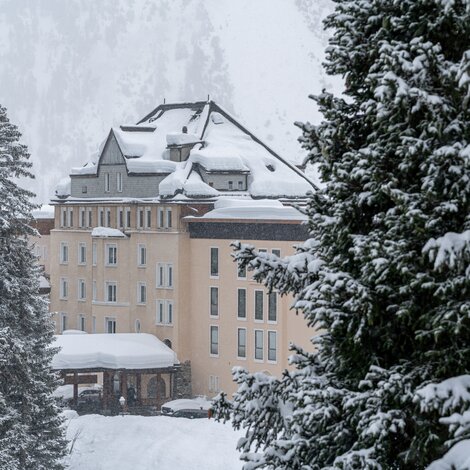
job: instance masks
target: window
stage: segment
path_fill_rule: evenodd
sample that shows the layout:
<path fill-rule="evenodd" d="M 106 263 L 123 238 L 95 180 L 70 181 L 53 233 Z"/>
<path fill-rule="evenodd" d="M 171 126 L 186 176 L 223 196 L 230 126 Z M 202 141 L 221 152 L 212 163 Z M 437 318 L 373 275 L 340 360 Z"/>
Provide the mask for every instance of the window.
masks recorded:
<path fill-rule="evenodd" d="M 246 319 L 246 289 L 238 289 L 238 306 L 237 315 L 239 319 Z"/>
<path fill-rule="evenodd" d="M 117 222 L 118 228 L 123 228 L 124 226 L 124 214 L 123 209 L 122 207 L 118 207 L 117 210 Z"/>
<path fill-rule="evenodd" d="M 95 266 L 97 265 L 97 245 L 96 243 L 92 243 L 92 265 Z"/>
<path fill-rule="evenodd" d="M 93 222 L 92 209 L 89 209 L 87 210 L 88 214 L 88 227 L 92 227 L 93 226 Z"/>
<path fill-rule="evenodd" d="M 218 294 L 218 288 L 216 287 L 211 287 L 210 290 L 210 315 L 213 316 L 217 316 L 219 315 Z"/>
<path fill-rule="evenodd" d="M 246 358 L 246 329 L 244 328 L 238 328 L 237 335 L 237 357 L 240 358 Z"/>
<path fill-rule="evenodd" d="M 138 211 L 138 228 L 142 229 L 144 226 L 144 210 L 143 208 L 139 208 Z"/>
<path fill-rule="evenodd" d="M 115 244 L 106 244 L 106 265 L 109 266 L 116 266 L 117 264 L 117 245 Z"/>
<path fill-rule="evenodd" d="M 83 228 L 86 226 L 86 213 L 84 208 L 80 208 L 79 225 L 82 229 Z"/>
<path fill-rule="evenodd" d="M 122 173 L 119 172 L 116 174 L 117 178 L 117 192 L 122 192 L 123 188 L 122 181 Z"/>
<path fill-rule="evenodd" d="M 131 226 L 131 210 L 130 208 L 126 208 L 125 210 L 126 216 L 126 227 L 128 230 Z"/>
<path fill-rule="evenodd" d="M 247 275 L 247 269 L 245 265 L 243 268 L 241 268 L 237 266 L 237 277 L 240 279 L 246 279 Z"/>
<path fill-rule="evenodd" d="M 106 208 L 105 210 L 106 218 L 105 223 L 106 221 L 106 227 L 111 227 L 111 210 L 110 208 Z"/>
<path fill-rule="evenodd" d="M 60 281 L 60 298 L 63 299 L 67 299 L 68 295 L 68 280 L 65 278 L 61 278 Z"/>
<path fill-rule="evenodd" d="M 95 301 L 97 300 L 97 282 L 98 281 L 94 280 L 92 282 L 92 300 Z"/>
<path fill-rule="evenodd" d="M 255 359 L 258 360 L 263 360 L 263 344 L 264 340 L 263 335 L 264 337 L 264 332 L 261 330 L 255 330 Z"/>
<path fill-rule="evenodd" d="M 151 208 L 147 207 L 145 210 L 146 224 L 146 228 L 150 229 L 152 225 L 152 215 Z"/>
<path fill-rule="evenodd" d="M 209 378 L 209 391 L 212 392 L 218 392 L 220 391 L 219 380 L 219 376 L 210 375 Z"/>
<path fill-rule="evenodd" d="M 77 325 L 79 330 L 84 331 L 85 331 L 85 316 L 83 315 L 79 315 L 78 318 L 78 325 Z"/>
<path fill-rule="evenodd" d="M 92 333 L 95 334 L 96 332 L 96 316 L 92 316 Z"/>
<path fill-rule="evenodd" d="M 146 245 L 144 244 L 139 244 L 138 247 L 138 266 L 145 266 L 146 264 Z"/>
<path fill-rule="evenodd" d="M 61 210 L 61 225 L 62 227 L 66 227 L 67 225 L 67 212 L 65 207 L 62 207 Z"/>
<path fill-rule="evenodd" d="M 61 327 L 61 332 L 65 332 L 63 331 L 67 330 L 67 317 L 66 313 L 61 313 L 61 317 L 60 321 Z"/>
<path fill-rule="evenodd" d="M 166 227 L 171 228 L 172 226 L 172 211 L 171 209 L 167 209 L 166 212 Z"/>
<path fill-rule="evenodd" d="M 137 302 L 140 304 L 145 304 L 146 302 L 146 283 L 144 282 L 140 282 L 138 283 L 137 298 Z"/>
<path fill-rule="evenodd" d="M 85 280 L 81 279 L 79 279 L 78 282 L 78 299 L 81 300 L 85 300 L 86 298 L 86 284 Z"/>
<path fill-rule="evenodd" d="M 61 242 L 60 245 L 60 263 L 63 264 L 67 264 L 69 260 L 69 250 L 68 243 L 64 242 Z"/>
<path fill-rule="evenodd" d="M 103 208 L 99 208 L 98 211 L 99 222 L 99 226 L 103 226 L 102 227 L 105 225 L 104 214 L 104 210 Z"/>
<path fill-rule="evenodd" d="M 211 325 L 210 328 L 210 354 L 213 355 L 218 355 L 219 353 L 219 327 L 217 326 Z"/>
<path fill-rule="evenodd" d="M 107 282 L 105 283 L 106 291 L 106 301 L 109 302 L 116 302 L 117 300 L 117 286 L 116 282 Z"/>
<path fill-rule="evenodd" d="M 162 300 L 157 300 L 156 303 L 156 323 L 159 324 L 164 324 L 164 301 Z"/>
<path fill-rule="evenodd" d="M 213 246 L 210 250 L 210 273 L 211 277 L 216 277 L 219 275 L 218 256 L 218 248 L 214 247 Z"/>
<path fill-rule="evenodd" d="M 228 181 L 228 188 L 229 190 L 233 190 L 233 181 Z"/>
<path fill-rule="evenodd" d="M 164 287 L 164 274 L 165 268 L 164 264 L 160 263 L 158 263 L 157 266 L 157 271 L 156 275 L 157 279 L 157 287 L 161 287 L 160 288 Z"/>
<path fill-rule="evenodd" d="M 274 363 L 277 359 L 277 332 L 275 331 L 268 331 L 268 361 L 273 361 Z"/>
<path fill-rule="evenodd" d="M 167 264 L 167 268 L 166 287 L 171 288 L 173 288 L 173 265 L 171 264 Z"/>
<path fill-rule="evenodd" d="M 170 325 L 174 324 L 173 323 L 173 301 L 166 300 L 167 308 L 167 319 L 166 323 Z"/>
<path fill-rule="evenodd" d="M 268 294 L 268 322 L 276 322 L 277 320 L 277 294 L 276 292 L 272 292 Z"/>
<path fill-rule="evenodd" d="M 243 183 L 242 181 L 238 181 L 238 188 L 239 190 L 243 190 Z"/>
<path fill-rule="evenodd" d="M 163 228 L 164 226 L 164 215 L 163 208 L 158 208 L 158 228 Z"/>
<path fill-rule="evenodd" d="M 111 334 L 115 334 L 116 332 L 116 319 L 114 318 L 106 317 L 105 320 L 105 329 L 106 333 Z"/>
<path fill-rule="evenodd" d="M 69 227 L 73 227 L 74 223 L 73 216 L 73 210 L 74 209 L 70 208 L 68 210 L 68 225 Z"/>
<path fill-rule="evenodd" d="M 110 175 L 109 173 L 105 173 L 104 175 L 105 183 L 105 192 L 110 192 Z"/>
<path fill-rule="evenodd" d="M 260 253 L 267 253 L 267 249 L 261 248 L 257 251 Z"/>
<path fill-rule="evenodd" d="M 257 290 L 255 290 L 255 313 L 254 317 L 256 321 L 263 321 L 263 295 L 264 295 L 263 291 Z"/>
<path fill-rule="evenodd" d="M 136 319 L 135 322 L 135 331 L 136 333 L 140 333 L 141 331 L 141 323 L 139 319 Z"/>
<path fill-rule="evenodd" d="M 281 255 L 281 250 L 279 249 L 272 249 L 272 254 L 278 257 L 282 256 Z"/>
<path fill-rule="evenodd" d="M 86 263 L 86 243 L 79 243 L 78 258 L 79 261 L 77 262 L 81 265 L 87 264 Z"/>

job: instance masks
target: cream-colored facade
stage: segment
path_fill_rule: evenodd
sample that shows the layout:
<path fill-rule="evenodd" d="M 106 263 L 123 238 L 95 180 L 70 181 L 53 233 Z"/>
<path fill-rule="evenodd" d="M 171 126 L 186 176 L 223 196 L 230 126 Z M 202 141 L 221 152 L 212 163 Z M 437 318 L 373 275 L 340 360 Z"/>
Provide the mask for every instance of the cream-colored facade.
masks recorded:
<path fill-rule="evenodd" d="M 78 329 L 93 333 L 147 332 L 155 335 L 174 349 L 180 361 L 191 361 L 192 393 L 213 396 L 220 390 L 235 391 L 230 372 L 233 366 L 244 366 L 253 371 L 265 371 L 278 376 L 287 365 L 288 344 L 292 341 L 308 347 L 310 334 L 303 319 L 290 310 L 292 299 L 271 293 L 247 277 L 239 276 L 231 255 L 230 242 L 238 239 L 283 256 L 293 253 L 293 245 L 308 238 L 300 214 L 288 205 L 305 201 L 306 194 L 314 188 L 310 180 L 297 168 L 277 154 L 213 101 L 161 104 L 136 124 L 113 128 L 100 148 L 99 154 L 81 167 L 71 169 L 69 182 L 60 183 L 56 191 L 54 229 L 50 234 L 49 265 L 51 288 L 51 310 L 56 313 L 57 333 L 67 329 Z"/>
<path fill-rule="evenodd" d="M 290 309 L 292 298 L 267 293 L 267 289 L 252 280 L 249 272 L 242 276 L 233 260 L 230 241 L 240 239 L 263 250 L 284 256 L 291 254 L 302 235 L 295 240 L 283 240 L 277 229 L 284 224 L 291 233 L 305 233 L 305 228 L 298 222 L 206 219 L 203 224 L 205 230 L 192 233 L 197 219 L 185 217 L 197 211 L 199 216 L 211 209 L 213 205 L 146 202 L 140 204 L 121 201 L 90 202 L 56 204 L 55 227 L 51 232 L 49 250 L 51 290 L 51 311 L 56 312 L 57 334 L 66 329 L 77 329 L 92 333 L 109 333 L 140 332 L 152 333 L 175 350 L 180 361 L 191 361 L 193 394 L 215 395 L 221 390 L 231 393 L 237 389 L 230 376 L 233 366 L 242 366 L 251 371 L 263 371 L 278 376 L 287 365 L 289 343 L 294 342 L 308 348 L 311 330 L 307 329 L 304 319 Z M 256 239 L 259 228 L 275 233 L 278 240 Z M 249 227 L 250 238 L 239 233 L 240 227 Z M 218 237 L 217 231 L 223 225 L 223 237 Z"/>
<path fill-rule="evenodd" d="M 236 389 L 237 385 L 233 382 L 231 372 L 234 367 L 243 367 L 252 372 L 259 371 L 280 377 L 284 369 L 288 367 L 289 344 L 293 342 L 308 349 L 313 348 L 309 340 L 312 335 L 312 330 L 307 328 L 304 318 L 291 309 L 292 296 L 281 296 L 275 292 L 269 294 L 267 289 L 252 279 L 250 272 L 240 273 L 232 257 L 233 251 L 230 239 L 191 239 L 190 241 L 191 301 L 193 312 L 189 319 L 188 331 L 191 337 L 192 385 L 197 393 L 212 396 L 222 390 L 231 395 Z M 285 256 L 293 253 L 294 241 L 278 240 L 257 240 L 255 236 L 242 242 L 254 245 L 257 249 Z M 218 252 L 218 276 L 211 275 L 211 252 L 214 248 Z M 216 288 L 218 293 L 218 308 L 211 309 L 211 289 Z M 217 345 L 210 341 L 214 328 L 217 333 Z"/>

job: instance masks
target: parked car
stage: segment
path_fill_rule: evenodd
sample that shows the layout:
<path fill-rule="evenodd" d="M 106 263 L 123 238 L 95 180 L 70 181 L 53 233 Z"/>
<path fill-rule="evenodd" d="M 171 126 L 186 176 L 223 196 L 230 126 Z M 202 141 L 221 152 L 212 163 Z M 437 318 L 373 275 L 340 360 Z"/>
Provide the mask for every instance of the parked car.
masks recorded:
<path fill-rule="evenodd" d="M 175 417 L 183 417 L 191 419 L 198 418 L 209 418 L 209 410 L 212 402 L 205 397 L 197 397 L 192 399 L 181 399 L 170 401 L 161 406 L 161 415 Z"/>
<path fill-rule="evenodd" d="M 87 389 L 80 392 L 79 391 L 78 400 L 78 405 L 80 405 L 99 404 L 102 396 L 101 389 L 95 388 L 91 389 Z"/>

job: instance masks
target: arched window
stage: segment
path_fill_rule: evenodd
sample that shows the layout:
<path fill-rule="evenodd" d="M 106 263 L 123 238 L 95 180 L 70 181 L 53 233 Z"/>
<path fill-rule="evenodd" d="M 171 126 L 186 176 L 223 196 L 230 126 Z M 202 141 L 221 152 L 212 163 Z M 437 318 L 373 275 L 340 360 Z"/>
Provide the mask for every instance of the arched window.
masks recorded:
<path fill-rule="evenodd" d="M 166 398 L 166 384 L 164 380 L 160 377 L 154 376 L 149 381 L 147 387 L 147 398 Z"/>

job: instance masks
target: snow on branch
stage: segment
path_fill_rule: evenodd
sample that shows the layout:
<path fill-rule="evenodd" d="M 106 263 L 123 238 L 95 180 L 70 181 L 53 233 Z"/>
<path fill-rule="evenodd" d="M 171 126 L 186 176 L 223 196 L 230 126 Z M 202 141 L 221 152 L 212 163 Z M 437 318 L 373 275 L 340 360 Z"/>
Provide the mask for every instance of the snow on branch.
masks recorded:
<path fill-rule="evenodd" d="M 450 378 L 439 383 L 431 383 L 421 388 L 416 391 L 414 401 L 419 403 L 422 412 L 436 410 L 442 410 L 443 414 L 447 414 L 460 408 L 464 404 L 470 402 L 470 374 Z"/>
<path fill-rule="evenodd" d="M 447 440 L 446 445 L 451 448 L 442 458 L 432 463 L 426 470 L 449 470 L 454 468 L 463 469 L 470 468 L 470 410 L 465 410 L 470 400 L 470 375 L 461 375 L 443 381 L 439 383 L 431 383 L 418 390 L 415 395 L 414 401 L 418 403 L 422 411 L 427 412 L 438 411 L 440 415 L 448 415 L 438 419 L 441 424 L 448 426 L 453 439 Z"/>
<path fill-rule="evenodd" d="M 432 238 L 425 244 L 422 251 L 424 254 L 428 254 L 430 262 L 434 262 L 434 270 L 441 270 L 446 267 L 453 269 L 465 266 L 465 262 L 469 263 L 470 259 L 470 229 L 462 233 L 448 232 L 443 236 L 436 239 Z"/>
<path fill-rule="evenodd" d="M 232 243 L 234 250 L 233 256 L 238 263 L 239 269 L 249 268 L 248 270 L 253 272 L 253 277 L 256 281 L 261 282 L 271 290 L 277 289 L 281 294 L 294 293 L 300 292 L 303 287 L 311 283 L 318 274 L 323 262 L 313 253 L 316 243 L 312 240 L 307 240 L 304 244 L 297 246 L 297 252 L 293 255 L 282 258 L 267 252 L 258 252 L 253 245 L 247 244 L 243 244 L 238 241 Z"/>

